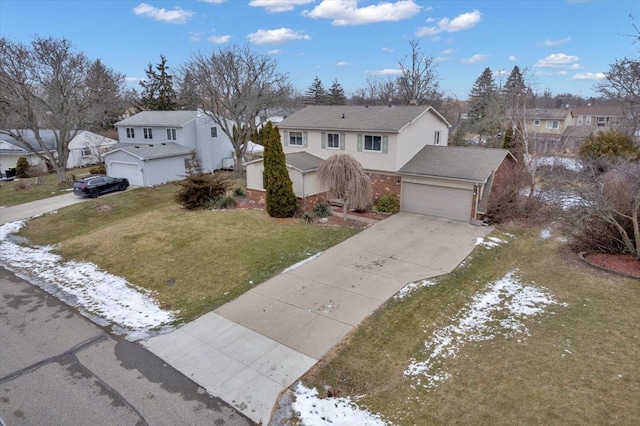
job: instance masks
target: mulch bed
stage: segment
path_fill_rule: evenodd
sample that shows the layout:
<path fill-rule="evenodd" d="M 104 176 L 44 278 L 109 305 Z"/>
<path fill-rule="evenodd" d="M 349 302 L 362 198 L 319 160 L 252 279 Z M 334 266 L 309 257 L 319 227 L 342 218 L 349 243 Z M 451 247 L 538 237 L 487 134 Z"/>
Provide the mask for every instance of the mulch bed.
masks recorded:
<path fill-rule="evenodd" d="M 594 253 L 581 253 L 581 258 L 591 265 L 627 276 L 640 279 L 640 261 L 630 254 L 616 254 Z"/>

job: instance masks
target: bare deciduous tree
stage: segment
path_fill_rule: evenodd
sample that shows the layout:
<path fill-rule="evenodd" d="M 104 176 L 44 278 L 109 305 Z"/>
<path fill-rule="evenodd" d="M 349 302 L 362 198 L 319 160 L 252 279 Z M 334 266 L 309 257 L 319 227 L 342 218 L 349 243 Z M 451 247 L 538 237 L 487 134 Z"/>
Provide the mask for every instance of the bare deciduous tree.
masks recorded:
<path fill-rule="evenodd" d="M 235 165 L 236 170 L 242 171 L 242 159 L 261 112 L 274 107 L 284 101 L 291 92 L 288 76 L 278 71 L 277 61 L 271 56 L 256 53 L 247 45 L 243 47 L 235 46 L 221 48 L 210 54 L 197 53 L 184 65 L 183 74 L 189 73 L 193 79 L 198 96 L 199 106 L 222 130 L 232 142 L 236 156 Z"/>
<path fill-rule="evenodd" d="M 69 152 L 69 144 L 79 131 L 96 123 L 104 116 L 103 102 L 96 81 L 89 79 L 93 63 L 82 53 L 74 52 L 70 41 L 62 39 L 36 37 L 29 46 L 3 37 L 0 41 L 0 133 L 6 134 L 16 139 L 25 148 L 53 166 L 59 182 L 66 181 L 65 171 Z M 56 150 L 51 152 L 40 135 L 40 129 L 51 129 L 55 135 Z M 39 147 L 32 147 L 23 136 L 24 129 L 32 130 Z"/>
<path fill-rule="evenodd" d="M 362 210 L 371 206 L 373 200 L 372 195 L 371 181 L 364 171 L 361 164 L 349 154 L 334 154 L 323 162 L 318 171 L 318 176 L 320 185 L 328 189 L 329 196 L 343 199 L 343 215 L 345 222 L 347 219 L 347 213 L 350 206 L 357 210 Z"/>
<path fill-rule="evenodd" d="M 86 132 L 85 137 L 84 146 L 90 151 L 91 155 L 95 158 L 96 162 L 102 164 L 104 161 L 104 155 L 107 150 L 106 138 L 104 136 L 94 133 Z"/>
<path fill-rule="evenodd" d="M 432 56 L 426 55 L 420 47 L 419 41 L 414 39 L 410 41 L 411 51 L 404 59 L 398 62 L 402 74 L 397 79 L 398 92 L 400 103 L 406 106 L 415 101 L 418 105 L 432 104 L 442 98 L 437 75 L 437 64 Z"/>

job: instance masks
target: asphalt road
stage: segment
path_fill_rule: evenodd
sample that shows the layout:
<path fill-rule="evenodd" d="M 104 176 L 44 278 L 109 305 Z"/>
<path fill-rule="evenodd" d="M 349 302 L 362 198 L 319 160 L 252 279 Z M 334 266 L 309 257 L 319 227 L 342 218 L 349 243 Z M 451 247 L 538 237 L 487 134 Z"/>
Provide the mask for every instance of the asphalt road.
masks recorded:
<path fill-rule="evenodd" d="M 110 335 L 57 299 L 0 267 L 0 416 L 6 425 L 94 425 L 256 425 L 221 400 L 208 395 L 202 388 L 137 343 L 132 343 Z"/>

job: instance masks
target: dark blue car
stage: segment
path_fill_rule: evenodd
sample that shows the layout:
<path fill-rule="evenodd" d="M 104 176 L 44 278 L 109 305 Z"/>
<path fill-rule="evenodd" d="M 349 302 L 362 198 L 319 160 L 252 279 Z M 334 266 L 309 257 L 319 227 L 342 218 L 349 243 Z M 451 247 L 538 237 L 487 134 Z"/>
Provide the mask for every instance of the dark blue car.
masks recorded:
<path fill-rule="evenodd" d="M 94 175 L 82 178 L 75 181 L 73 187 L 74 194 L 80 196 L 85 196 L 95 198 L 105 193 L 116 191 L 123 191 L 127 189 L 129 185 L 129 181 L 125 178 L 116 178 L 103 175 Z"/>

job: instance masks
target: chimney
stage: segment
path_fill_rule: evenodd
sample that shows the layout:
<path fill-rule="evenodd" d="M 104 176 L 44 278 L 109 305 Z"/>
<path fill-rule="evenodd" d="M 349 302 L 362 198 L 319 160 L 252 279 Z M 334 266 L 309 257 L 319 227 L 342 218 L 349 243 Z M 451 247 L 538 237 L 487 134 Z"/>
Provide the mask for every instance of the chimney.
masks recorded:
<path fill-rule="evenodd" d="M 417 106 L 418 104 L 416 99 L 411 99 L 409 103 L 410 106 Z"/>
<path fill-rule="evenodd" d="M 388 106 L 391 107 L 392 107 L 392 98 L 389 98 L 388 101 Z"/>

